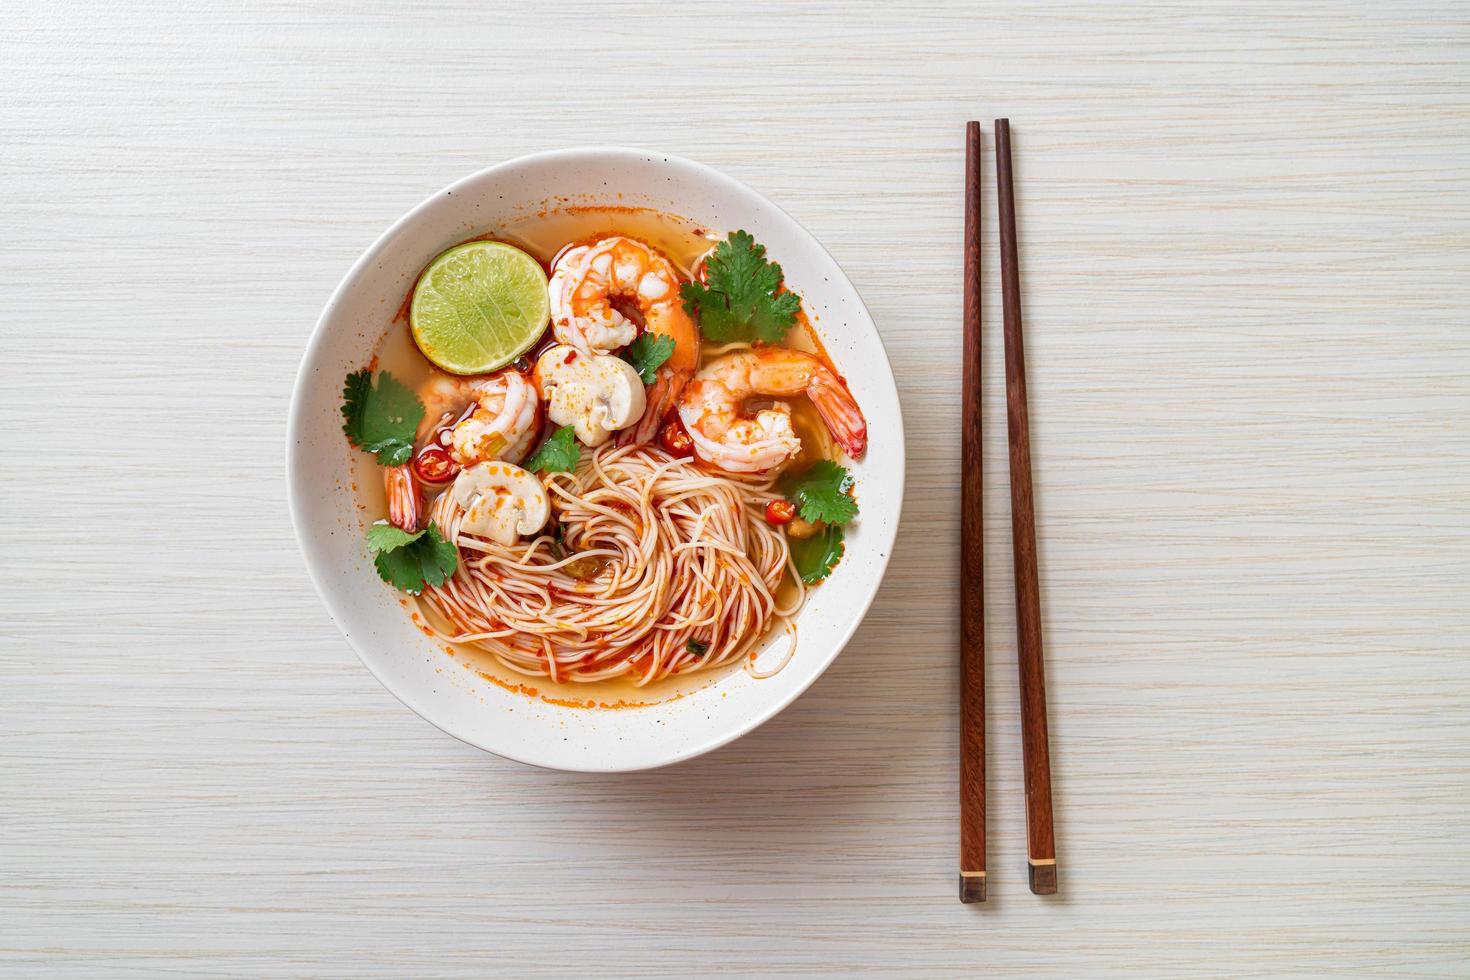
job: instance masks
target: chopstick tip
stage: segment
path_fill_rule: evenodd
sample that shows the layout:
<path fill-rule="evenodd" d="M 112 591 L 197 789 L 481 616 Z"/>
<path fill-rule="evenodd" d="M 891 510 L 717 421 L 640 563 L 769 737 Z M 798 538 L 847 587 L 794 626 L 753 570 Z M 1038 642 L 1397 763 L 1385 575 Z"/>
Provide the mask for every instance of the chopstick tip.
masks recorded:
<path fill-rule="evenodd" d="M 959 880 L 959 893 L 960 901 L 965 904 L 971 904 L 982 903 L 986 901 L 986 878 L 984 872 L 961 872 Z"/>
<path fill-rule="evenodd" d="M 1043 864 L 1032 863 L 1028 864 L 1028 873 L 1030 889 L 1036 895 L 1047 895 L 1056 894 L 1058 889 L 1056 863 L 1052 862 Z"/>

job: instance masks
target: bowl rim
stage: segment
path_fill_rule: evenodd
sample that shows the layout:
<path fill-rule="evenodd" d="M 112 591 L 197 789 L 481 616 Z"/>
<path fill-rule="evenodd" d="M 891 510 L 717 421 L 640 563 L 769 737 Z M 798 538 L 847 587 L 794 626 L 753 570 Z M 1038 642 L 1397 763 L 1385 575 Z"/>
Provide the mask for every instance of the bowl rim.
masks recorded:
<path fill-rule="evenodd" d="M 747 735 L 787 708 L 823 676 L 863 623 L 885 580 L 902 516 L 906 486 L 906 441 L 897 386 L 886 345 L 860 292 L 824 245 L 796 218 L 761 192 L 713 167 L 675 154 L 620 145 L 591 144 L 519 155 L 463 176 L 423 199 L 379 234 L 352 264 L 331 293 L 312 328 L 293 383 L 286 430 L 286 490 L 293 531 L 314 588 L 331 619 L 365 667 L 391 695 L 432 726 L 466 744 L 499 757 L 546 770 L 597 773 L 632 772 L 662 768 L 702 756 Z M 416 222 L 443 197 L 508 171 L 543 163 L 610 157 L 646 163 L 656 160 L 688 168 L 705 179 L 758 199 L 790 224 L 831 263 L 868 318 L 884 368 L 882 380 L 888 385 L 896 412 L 897 444 L 885 449 L 886 465 L 897 468 L 899 482 L 898 498 L 886 539 L 875 544 L 880 550 L 872 585 L 822 663 L 806 678 L 764 710 L 745 719 L 729 731 L 695 742 L 664 759 L 633 765 L 554 765 L 483 743 L 452 720 L 437 719 L 425 700 L 390 683 L 361 645 L 355 633 L 347 628 L 343 611 L 324 587 L 327 574 L 322 557 L 309 547 L 301 500 L 307 489 L 297 435 L 303 426 L 310 367 L 326 342 L 326 323 L 341 301 L 392 240 Z"/>

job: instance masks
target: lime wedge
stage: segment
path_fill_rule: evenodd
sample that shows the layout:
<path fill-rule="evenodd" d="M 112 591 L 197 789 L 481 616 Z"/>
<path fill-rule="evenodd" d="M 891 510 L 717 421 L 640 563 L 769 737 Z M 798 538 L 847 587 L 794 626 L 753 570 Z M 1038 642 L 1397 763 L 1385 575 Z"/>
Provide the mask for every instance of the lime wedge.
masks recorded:
<path fill-rule="evenodd" d="M 548 280 L 542 266 L 528 254 L 505 243 L 476 241 L 452 247 L 433 260 L 415 285 L 409 312 L 411 331 L 418 346 L 427 359 L 446 371 L 462 375 L 486 373 L 501 368 L 529 349 L 544 331 L 549 320 Z"/>

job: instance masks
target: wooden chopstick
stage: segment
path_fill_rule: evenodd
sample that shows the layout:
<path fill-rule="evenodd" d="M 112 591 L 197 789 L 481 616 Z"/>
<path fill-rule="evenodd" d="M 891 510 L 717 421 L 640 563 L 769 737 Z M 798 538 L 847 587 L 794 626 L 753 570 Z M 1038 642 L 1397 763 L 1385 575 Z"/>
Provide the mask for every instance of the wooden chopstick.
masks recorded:
<path fill-rule="evenodd" d="M 966 126 L 966 147 L 963 300 L 962 438 L 960 598 L 961 649 L 960 664 L 960 715 L 961 737 L 960 764 L 960 900 L 964 903 L 984 902 L 986 897 L 986 825 L 982 492 L 981 461 L 981 187 L 982 138 L 979 123 L 971 120 Z"/>
<path fill-rule="evenodd" d="M 1010 462 L 1010 475 L 1024 776 L 1027 819 L 1029 884 L 1034 894 L 1055 894 L 1057 882 L 1046 705 L 1027 402 L 1009 125 L 1008 118 L 995 121 L 996 166 L 1003 310 L 1003 325 Z"/>

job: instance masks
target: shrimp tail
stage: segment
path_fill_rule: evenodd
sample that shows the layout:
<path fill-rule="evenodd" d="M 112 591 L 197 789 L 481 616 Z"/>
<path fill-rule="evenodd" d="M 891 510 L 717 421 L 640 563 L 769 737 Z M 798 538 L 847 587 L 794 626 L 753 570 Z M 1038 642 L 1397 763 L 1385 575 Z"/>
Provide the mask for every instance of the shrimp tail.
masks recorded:
<path fill-rule="evenodd" d="M 654 440 L 664 420 L 673 409 L 690 377 L 688 373 L 675 371 L 665 367 L 659 370 L 654 382 L 645 388 L 646 404 L 645 411 L 637 424 L 619 433 L 617 442 L 619 446 L 645 444 Z"/>
<path fill-rule="evenodd" d="M 385 469 L 384 477 L 390 522 L 408 532 L 417 532 L 422 508 L 422 500 L 409 463 L 399 466 Z"/>
<path fill-rule="evenodd" d="M 808 397 L 819 413 L 831 435 L 849 457 L 856 459 L 862 456 L 866 448 L 867 436 L 865 419 L 857 403 L 841 381 L 822 372 L 810 380 L 807 390 Z"/>

